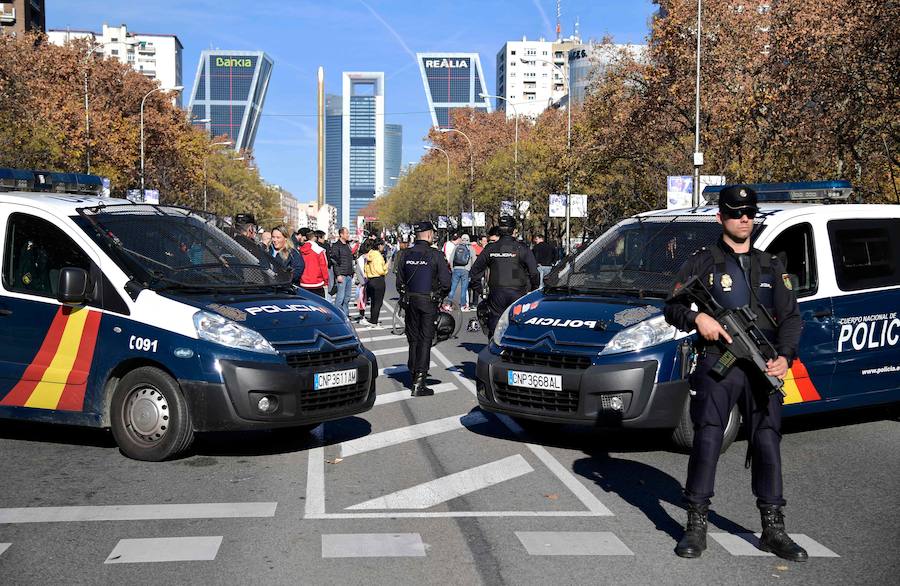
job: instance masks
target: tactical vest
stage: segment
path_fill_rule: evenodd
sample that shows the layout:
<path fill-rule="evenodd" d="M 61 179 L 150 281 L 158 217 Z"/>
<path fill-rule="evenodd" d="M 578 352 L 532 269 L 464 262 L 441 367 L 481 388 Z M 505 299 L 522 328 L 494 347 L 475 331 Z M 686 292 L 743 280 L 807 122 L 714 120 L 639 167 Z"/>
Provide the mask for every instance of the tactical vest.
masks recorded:
<path fill-rule="evenodd" d="M 741 266 L 736 255 L 726 254 L 717 244 L 707 249 L 713 258 L 712 272 L 708 273 L 706 283 L 717 302 L 727 309 L 736 309 L 748 305 L 754 313 L 760 313 L 759 306 L 764 307 L 770 314 L 774 314 L 774 291 L 777 276 L 773 269 L 771 256 L 767 253 L 749 253 L 745 256 L 749 266 L 747 271 Z M 775 332 L 766 331 L 767 336 Z"/>
<path fill-rule="evenodd" d="M 430 247 L 417 245 L 408 249 L 402 258 L 402 268 L 400 277 L 406 288 L 407 293 L 418 294 L 429 294 L 433 291 L 437 268 L 434 262 L 434 251 Z"/>
<path fill-rule="evenodd" d="M 503 288 L 527 291 L 530 286 L 530 282 L 527 267 L 521 262 L 520 257 L 521 246 L 516 240 L 509 236 L 503 236 L 489 249 L 484 250 L 489 255 L 488 266 L 490 270 L 489 281 L 490 288 L 494 290 Z"/>

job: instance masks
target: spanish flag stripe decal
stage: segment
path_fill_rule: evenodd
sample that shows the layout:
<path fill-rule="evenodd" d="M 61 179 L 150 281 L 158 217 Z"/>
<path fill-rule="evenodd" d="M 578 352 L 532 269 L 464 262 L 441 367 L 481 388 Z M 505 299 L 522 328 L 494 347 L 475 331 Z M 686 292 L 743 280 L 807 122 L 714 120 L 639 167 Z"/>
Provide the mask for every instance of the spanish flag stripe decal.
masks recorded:
<path fill-rule="evenodd" d="M 72 311 L 68 319 L 57 351 L 40 381 L 26 402 L 25 407 L 48 409 L 55 409 L 61 396 L 67 380 L 73 368 L 78 351 L 87 316 L 90 312 L 86 307 Z"/>
<path fill-rule="evenodd" d="M 93 358 L 102 312 L 93 311 L 88 314 L 82 336 L 77 356 L 72 370 L 68 377 L 62 396 L 57 406 L 58 410 L 82 411 L 87 384 L 87 378 Z"/>
<path fill-rule="evenodd" d="M 61 306 L 55 316 L 38 352 L 30 364 L 25 370 L 20 380 L 10 392 L 0 401 L 0 405 L 13 406 L 23 406 L 45 373 L 53 357 L 57 352 L 70 312 L 69 308 Z"/>
<path fill-rule="evenodd" d="M 784 389 L 786 394 L 783 404 L 788 404 L 820 400 L 821 397 L 815 388 L 806 368 L 799 359 L 795 359 L 785 379 Z"/>

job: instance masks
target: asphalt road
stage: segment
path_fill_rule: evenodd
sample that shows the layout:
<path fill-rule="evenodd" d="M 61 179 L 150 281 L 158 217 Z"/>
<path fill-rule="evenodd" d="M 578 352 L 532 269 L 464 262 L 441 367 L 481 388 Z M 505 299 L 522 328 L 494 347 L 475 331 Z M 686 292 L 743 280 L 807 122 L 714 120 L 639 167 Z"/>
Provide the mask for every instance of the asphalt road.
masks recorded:
<path fill-rule="evenodd" d="M 308 436 L 254 433 L 204 435 L 182 459 L 161 463 L 136 462 L 121 456 L 108 432 L 0 422 L 0 584 L 152 583 L 535 584 L 625 583 L 630 584 L 895 584 L 900 571 L 900 426 L 894 410 L 876 409 L 786 422 L 783 448 L 788 530 L 809 547 L 812 558 L 805 564 L 787 563 L 757 551 L 751 542 L 760 525 L 743 460 L 745 443 L 741 439 L 721 458 L 707 551 L 699 560 L 681 560 L 672 551 L 685 517 L 678 501 L 688 456 L 671 451 L 664 434 L 602 432 L 571 426 L 525 432 L 509 420 L 479 411 L 470 378 L 484 335 L 470 332 L 438 345 L 431 374 L 439 393 L 429 398 L 410 398 L 405 386 L 406 341 L 384 329 L 359 332 L 387 372 L 378 379 L 379 403 L 367 414 L 322 425 Z"/>

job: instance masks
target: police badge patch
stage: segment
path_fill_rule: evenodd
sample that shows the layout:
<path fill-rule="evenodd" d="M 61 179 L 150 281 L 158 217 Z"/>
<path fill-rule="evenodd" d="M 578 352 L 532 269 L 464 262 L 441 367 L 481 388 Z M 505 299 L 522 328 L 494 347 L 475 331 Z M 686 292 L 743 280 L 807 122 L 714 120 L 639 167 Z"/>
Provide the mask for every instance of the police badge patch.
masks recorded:
<path fill-rule="evenodd" d="M 792 284 L 791 279 L 789 274 L 782 274 L 782 279 L 786 288 L 789 290 L 792 290 Z"/>
<path fill-rule="evenodd" d="M 733 282 L 732 277 L 726 273 L 721 276 L 720 282 L 724 292 L 730 292 L 732 288 Z"/>

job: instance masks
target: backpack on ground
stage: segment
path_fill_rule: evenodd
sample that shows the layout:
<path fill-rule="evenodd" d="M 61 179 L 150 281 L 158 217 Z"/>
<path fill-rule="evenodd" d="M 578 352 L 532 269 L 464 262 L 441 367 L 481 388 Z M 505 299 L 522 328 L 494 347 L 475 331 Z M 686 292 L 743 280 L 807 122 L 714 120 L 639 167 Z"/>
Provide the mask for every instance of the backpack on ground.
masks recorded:
<path fill-rule="evenodd" d="M 453 266 L 463 266 L 467 265 L 471 257 L 471 252 L 468 245 L 464 244 L 458 244 L 455 249 L 453 259 Z"/>

